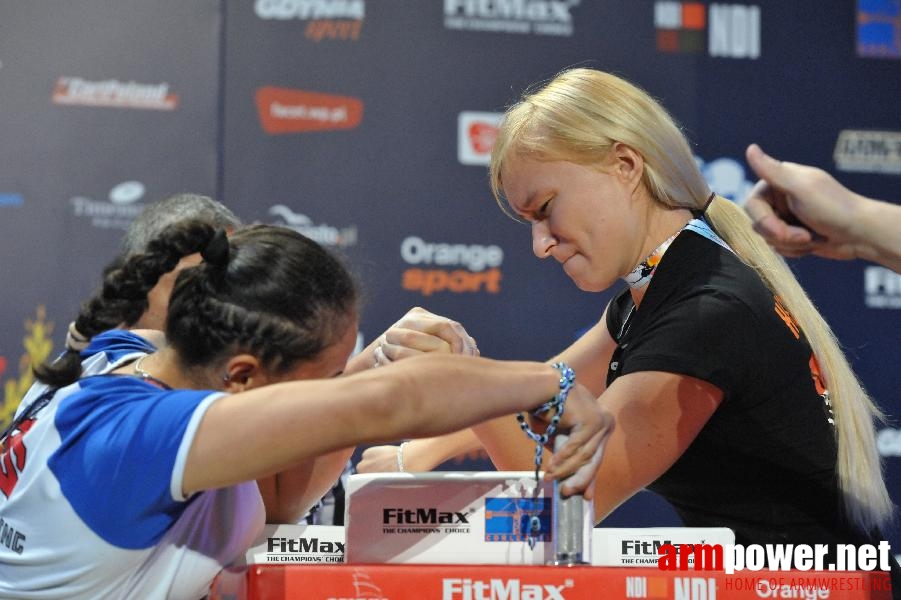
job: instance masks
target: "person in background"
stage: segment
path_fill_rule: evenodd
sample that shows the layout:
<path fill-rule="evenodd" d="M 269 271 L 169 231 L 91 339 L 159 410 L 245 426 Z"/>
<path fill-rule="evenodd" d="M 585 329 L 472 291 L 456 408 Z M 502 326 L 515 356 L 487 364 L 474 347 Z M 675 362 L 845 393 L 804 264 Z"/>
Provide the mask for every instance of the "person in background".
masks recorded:
<path fill-rule="evenodd" d="M 188 220 L 200 220 L 216 227 L 221 227 L 230 233 L 243 225 L 242 221 L 225 205 L 207 196 L 191 193 L 179 193 L 148 205 L 141 212 L 130 224 L 121 240 L 119 253 L 106 270 L 110 270 L 121 265 L 127 257 L 146 251 L 148 243 L 159 235 L 170 225 Z M 182 267 L 195 265 L 200 261 L 198 256 L 185 257 L 172 271 L 161 276 L 157 284 L 147 296 L 147 309 L 130 325 L 132 329 L 164 331 L 169 296 L 175 279 Z"/>
<path fill-rule="evenodd" d="M 588 492 L 612 420 L 577 381 L 562 378 L 563 369 L 535 362 L 505 362 L 436 353 L 413 357 L 353 375 L 342 375 L 357 338 L 357 289 L 347 270 L 321 246 L 288 228 L 260 225 L 241 228 L 229 236 L 203 222 L 178 223 L 106 275 L 101 291 L 83 305 L 71 331 L 72 341 L 86 344 L 87 360 L 105 363 L 97 375 L 82 377 L 83 353 L 74 348 L 35 369 L 44 387 L 34 389 L 10 430 L 1 435 L 4 464 L 14 464 L 15 472 L 0 494 L 0 518 L 15 543 L 0 545 L 0 596 L 39 598 L 201 598 L 220 569 L 243 555 L 261 530 L 265 511 L 256 480 L 317 457 L 340 452 L 357 444 L 448 433 L 488 418 L 541 406 L 551 397 L 566 405 L 559 426 L 569 431 L 570 439 L 548 470 L 549 477 L 563 480 L 563 493 Z M 183 258 L 199 251 L 203 262 L 180 271 L 172 291 L 166 322 L 167 345 L 157 350 L 141 337 L 116 326 L 134 321 L 142 311 L 141 298 Z M 335 462 L 329 475 L 334 481 L 343 463 Z"/>
<path fill-rule="evenodd" d="M 901 274 L 901 205 L 864 197 L 846 188 L 825 171 L 814 167 L 775 159 L 767 154 L 756 144 L 750 144 L 746 152 L 748 163 L 760 179 L 742 203 L 756 229 L 782 256 L 795 257 L 811 254 L 828 258 L 845 260 L 858 258 L 874 262 Z"/>

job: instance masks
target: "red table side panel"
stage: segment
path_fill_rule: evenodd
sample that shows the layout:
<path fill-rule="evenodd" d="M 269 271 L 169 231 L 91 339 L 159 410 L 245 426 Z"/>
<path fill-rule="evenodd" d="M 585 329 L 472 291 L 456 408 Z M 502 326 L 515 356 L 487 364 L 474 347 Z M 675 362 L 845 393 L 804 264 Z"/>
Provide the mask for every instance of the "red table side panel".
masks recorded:
<path fill-rule="evenodd" d="M 884 572 L 834 572 L 764 571 L 727 575 L 723 572 L 663 571 L 654 568 L 554 567 L 475 565 L 332 565 L 286 566 L 265 564 L 223 572 L 213 585 L 210 600 L 379 600 L 586 600 L 609 599 L 688 600 L 801 598 L 813 600 L 891 599 L 889 575 Z"/>

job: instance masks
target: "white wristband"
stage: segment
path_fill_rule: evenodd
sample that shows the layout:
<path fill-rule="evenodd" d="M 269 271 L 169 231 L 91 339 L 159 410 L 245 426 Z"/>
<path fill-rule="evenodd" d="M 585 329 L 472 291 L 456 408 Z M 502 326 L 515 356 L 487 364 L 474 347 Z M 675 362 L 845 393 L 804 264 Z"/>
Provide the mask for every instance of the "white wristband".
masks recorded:
<path fill-rule="evenodd" d="M 404 446 L 410 442 L 405 441 L 397 446 L 396 453 L 396 464 L 398 472 L 405 472 L 404 459 Z"/>

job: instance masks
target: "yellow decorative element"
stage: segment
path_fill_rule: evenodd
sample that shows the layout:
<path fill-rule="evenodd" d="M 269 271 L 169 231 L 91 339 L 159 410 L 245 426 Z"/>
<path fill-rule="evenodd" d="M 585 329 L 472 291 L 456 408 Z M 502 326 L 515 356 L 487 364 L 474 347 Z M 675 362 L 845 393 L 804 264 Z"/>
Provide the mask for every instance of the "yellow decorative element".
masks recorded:
<path fill-rule="evenodd" d="M 46 307 L 40 304 L 36 310 L 36 320 L 25 320 L 26 336 L 22 339 L 25 351 L 19 361 L 19 375 L 17 379 L 7 380 L 4 385 L 4 396 L 3 401 L 0 405 L 0 429 L 10 422 L 22 398 L 34 381 L 32 366 L 45 361 L 53 349 L 53 341 L 49 338 L 55 324 L 46 320 Z"/>

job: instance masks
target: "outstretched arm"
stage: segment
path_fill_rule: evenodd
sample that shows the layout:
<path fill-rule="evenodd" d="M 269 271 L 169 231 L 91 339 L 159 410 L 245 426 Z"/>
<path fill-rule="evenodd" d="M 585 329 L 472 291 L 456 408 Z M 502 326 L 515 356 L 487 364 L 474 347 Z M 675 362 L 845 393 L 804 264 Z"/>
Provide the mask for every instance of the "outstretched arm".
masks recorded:
<path fill-rule="evenodd" d="M 598 323 L 589 330 L 573 344 L 548 362 L 564 362 L 574 369 L 578 376 L 579 383 L 584 386 L 596 397 L 605 390 L 606 368 L 616 344 L 607 332 L 606 311 Z M 447 435 L 411 441 L 402 449 L 405 471 L 420 472 L 432 470 L 449 459 L 482 447 L 480 440 L 472 430 L 464 430 Z M 363 473 L 397 471 L 398 446 L 373 446 L 365 450 L 356 471 Z"/>
<path fill-rule="evenodd" d="M 722 397 L 722 392 L 709 383 L 689 377 L 661 372 L 641 372 L 622 376 L 596 401 L 613 415 L 616 425 L 606 441 L 604 456 L 597 473 L 593 491 L 595 516 L 600 521 L 626 500 L 664 473 L 684 452 L 716 409 Z M 534 445 L 519 429 L 514 418 L 504 417 L 473 427 L 497 468 L 501 470 L 534 470 Z M 578 451 L 576 447 L 568 445 L 565 452 Z M 561 458 L 560 453 L 553 460 Z"/>
<path fill-rule="evenodd" d="M 428 437 L 456 431 L 490 418 L 536 407 L 558 393 L 559 372 L 545 363 L 498 361 L 479 358 L 431 354 L 413 358 L 351 376 L 325 380 L 314 380 L 275 384 L 220 398 L 209 407 L 195 435 L 184 470 L 183 489 L 186 494 L 257 478 L 283 470 L 308 458 L 367 443 L 377 443 L 410 437 Z M 571 431 L 567 447 L 580 449 L 565 453 L 548 467 L 548 477 L 565 478 L 575 474 L 564 493 L 575 493 L 588 487 L 600 458 L 601 445 L 613 423 L 608 413 L 597 406 L 591 393 L 577 384 L 570 394 L 561 428 Z"/>
<path fill-rule="evenodd" d="M 813 254 L 834 259 L 848 259 L 859 258 L 879 263 L 901 273 L 901 206 L 869 198 L 853 192 L 842 185 L 822 169 L 774 159 L 765 153 L 755 143 L 748 147 L 746 154 L 749 164 L 760 178 L 743 204 L 756 229 L 780 254 L 791 257 Z"/>
<path fill-rule="evenodd" d="M 362 454 L 360 462 L 356 465 L 356 472 L 361 473 L 396 472 L 402 463 L 405 472 L 421 472 L 430 471 L 449 459 L 480 449 L 482 444 L 469 428 L 442 436 L 414 439 L 399 445 L 380 445 L 367 448 Z"/>

